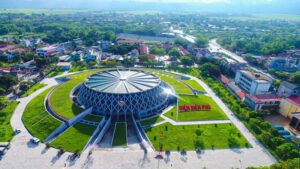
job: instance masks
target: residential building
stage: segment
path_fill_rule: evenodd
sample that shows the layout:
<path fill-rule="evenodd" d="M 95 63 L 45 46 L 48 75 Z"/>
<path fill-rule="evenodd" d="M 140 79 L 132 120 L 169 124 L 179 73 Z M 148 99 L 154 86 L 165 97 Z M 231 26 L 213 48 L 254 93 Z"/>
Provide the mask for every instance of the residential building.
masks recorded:
<path fill-rule="evenodd" d="M 281 97 L 297 96 L 300 96 L 300 86 L 298 86 L 294 84 L 284 81 L 282 82 L 281 82 L 277 92 L 277 95 Z"/>
<path fill-rule="evenodd" d="M 292 116 L 291 120 L 289 124 L 292 129 L 296 131 L 295 133 L 299 133 L 300 135 L 300 112 L 298 113 L 293 113 Z"/>
<path fill-rule="evenodd" d="M 144 41 L 142 40 L 118 40 L 117 43 L 119 45 L 139 45 L 144 44 Z"/>
<path fill-rule="evenodd" d="M 283 71 L 293 71 L 300 70 L 300 57 L 273 57 L 269 59 L 267 65 L 268 65 L 268 69 L 273 69 Z"/>
<path fill-rule="evenodd" d="M 178 46 L 178 48 L 181 54 L 185 56 L 189 56 L 190 54 L 190 52 L 186 50 L 183 46 Z"/>
<path fill-rule="evenodd" d="M 62 71 L 65 71 L 69 70 L 72 66 L 73 65 L 69 62 L 58 62 L 56 66 L 60 68 Z"/>
<path fill-rule="evenodd" d="M 224 67 L 227 72 L 231 72 L 235 73 L 240 70 L 245 68 L 246 66 L 246 64 L 245 63 L 241 63 L 234 60 L 226 57 L 222 57 L 221 60 L 221 66 Z M 212 56 L 214 56 L 213 54 Z"/>
<path fill-rule="evenodd" d="M 149 54 L 149 47 L 147 45 L 143 44 L 141 44 L 139 48 L 139 53 L 142 55 Z"/>
<path fill-rule="evenodd" d="M 133 49 L 128 55 L 129 58 L 138 58 L 139 56 L 139 51 L 137 49 Z"/>
<path fill-rule="evenodd" d="M 272 85 L 272 79 L 261 73 L 245 70 L 239 70 L 236 74 L 235 78 L 235 82 L 237 85 L 248 93 L 251 94 L 266 94 L 270 91 L 269 90 Z"/>
<path fill-rule="evenodd" d="M 53 46 L 42 47 L 44 48 L 39 48 L 36 50 L 36 54 L 40 57 L 50 57 L 55 56 L 58 52 L 58 47 L 55 45 L 51 45 Z"/>
<path fill-rule="evenodd" d="M 274 94 L 255 94 L 251 95 L 247 95 L 244 100 L 246 104 L 247 104 L 254 110 L 263 110 L 278 111 L 280 102 L 280 98 L 278 95 Z"/>
<path fill-rule="evenodd" d="M 8 75 L 16 77 L 19 80 L 24 80 L 28 79 L 31 73 L 30 72 L 26 70 L 22 70 L 18 68 L 8 67 L 0 67 L 0 76 Z"/>
<path fill-rule="evenodd" d="M 109 41 L 102 40 L 101 42 L 100 40 L 102 50 L 106 51 L 112 44 L 112 43 L 113 42 Z"/>
<path fill-rule="evenodd" d="M 280 112 L 283 116 L 288 118 L 292 118 L 292 113 L 299 112 L 300 112 L 300 97 L 298 96 L 290 96 L 286 98 L 282 98 L 281 100 L 280 107 Z"/>
<path fill-rule="evenodd" d="M 243 101 L 245 99 L 246 95 L 246 93 L 237 86 L 233 81 L 229 81 L 229 83 L 227 85 L 228 89 L 240 100 Z"/>

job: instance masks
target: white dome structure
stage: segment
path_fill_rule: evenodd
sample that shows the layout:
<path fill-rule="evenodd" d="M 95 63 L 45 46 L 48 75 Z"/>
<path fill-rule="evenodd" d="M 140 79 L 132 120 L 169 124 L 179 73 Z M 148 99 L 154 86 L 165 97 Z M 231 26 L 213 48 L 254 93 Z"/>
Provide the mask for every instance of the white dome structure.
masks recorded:
<path fill-rule="evenodd" d="M 150 116 L 160 110 L 166 107 L 168 102 L 168 93 L 164 91 L 167 88 L 171 88 L 167 84 L 161 81 L 158 77 L 153 74 L 146 72 L 138 70 L 126 70 L 110 70 L 98 73 L 92 75 L 83 83 L 79 89 L 77 97 L 78 102 L 86 108 L 93 107 L 93 109 L 96 114 L 107 115 L 121 115 L 132 114 L 139 118 Z"/>

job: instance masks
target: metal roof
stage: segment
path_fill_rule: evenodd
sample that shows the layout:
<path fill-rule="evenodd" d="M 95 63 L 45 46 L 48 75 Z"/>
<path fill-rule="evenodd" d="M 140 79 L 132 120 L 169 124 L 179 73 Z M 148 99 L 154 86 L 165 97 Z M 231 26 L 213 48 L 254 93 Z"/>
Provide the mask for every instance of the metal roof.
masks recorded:
<path fill-rule="evenodd" d="M 156 76 L 150 73 L 136 70 L 111 70 L 109 71 L 101 72 L 90 76 L 85 82 L 85 85 L 90 88 L 97 91 L 101 92 L 119 94 L 124 94 L 142 92 L 153 88 L 159 85 L 160 83 L 160 79 Z"/>

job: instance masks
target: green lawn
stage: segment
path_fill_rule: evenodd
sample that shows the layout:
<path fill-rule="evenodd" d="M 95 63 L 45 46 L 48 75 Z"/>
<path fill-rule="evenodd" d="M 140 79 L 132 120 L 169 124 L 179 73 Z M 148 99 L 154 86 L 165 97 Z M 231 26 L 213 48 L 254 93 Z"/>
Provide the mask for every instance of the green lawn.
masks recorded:
<path fill-rule="evenodd" d="M 174 126 L 169 123 L 165 123 L 163 124 L 149 129 L 145 129 L 146 134 L 152 143 L 156 150 L 195 150 L 196 148 L 207 149 L 216 149 L 229 148 L 246 147 L 250 146 L 248 142 L 233 124 L 218 124 L 196 125 Z"/>
<path fill-rule="evenodd" d="M 0 111 L 0 142 L 7 142 L 11 140 L 13 136 L 14 132 L 10 124 L 10 120 L 13 113 L 18 104 L 18 102 L 11 102 L 11 103 L 1 110 Z"/>
<path fill-rule="evenodd" d="M 208 104 L 212 107 L 210 111 L 198 111 L 182 112 L 178 112 L 178 118 L 177 115 L 177 108 L 176 106 L 171 110 L 164 114 L 166 116 L 176 121 L 190 121 L 209 120 L 224 120 L 228 119 L 228 118 L 221 109 L 212 98 L 204 95 L 192 96 L 179 95 L 179 106 L 182 105 L 191 105 L 195 104 L 202 105 Z"/>
<path fill-rule="evenodd" d="M 164 121 L 164 119 L 163 118 L 159 116 L 157 116 L 143 120 L 140 121 L 141 125 L 143 126 L 147 126 L 153 124 L 158 123 L 162 121 Z"/>
<path fill-rule="evenodd" d="M 38 138 L 43 141 L 57 128 L 62 124 L 62 123 L 53 117 L 45 110 L 44 106 L 44 102 L 45 98 L 47 95 L 54 87 L 52 87 L 43 92 L 36 97 L 32 100 L 30 101 L 25 110 L 22 117 L 22 120 L 24 124 L 27 129 L 33 136 Z"/>
<path fill-rule="evenodd" d="M 114 134 L 112 145 L 113 146 L 127 146 L 127 138 L 126 123 L 116 123 Z"/>
<path fill-rule="evenodd" d="M 68 152 L 81 152 L 89 140 L 96 128 L 96 126 L 89 125 L 80 123 L 76 123 L 76 124 L 68 129 L 54 140 L 54 141 L 51 142 L 50 145 L 56 148 L 62 149 Z"/>
<path fill-rule="evenodd" d="M 81 108 L 76 106 L 73 102 L 70 97 L 70 93 L 74 87 L 75 87 L 81 83 L 89 76 L 95 73 L 100 71 L 98 70 L 94 70 L 77 74 L 75 74 L 70 76 L 72 79 L 61 85 L 53 92 L 50 98 L 50 102 L 51 106 L 55 112 L 65 118 L 70 119 L 74 117 L 83 111 Z"/>
<path fill-rule="evenodd" d="M 99 122 L 104 118 L 102 116 L 89 114 L 87 115 L 82 119 L 94 122 Z"/>
<path fill-rule="evenodd" d="M 190 88 L 188 87 L 183 83 L 175 79 L 179 77 L 178 75 L 170 73 L 164 71 L 149 69 L 143 69 L 141 70 L 147 71 L 153 73 L 159 77 L 162 81 L 164 81 L 170 85 L 175 89 L 176 93 L 181 94 L 188 94 L 192 95 L 193 94 Z"/>
<path fill-rule="evenodd" d="M 43 83 L 38 83 L 34 85 L 28 90 L 23 94 L 22 95 L 21 97 L 25 97 L 28 96 L 33 93 L 37 90 L 47 85 Z"/>
<path fill-rule="evenodd" d="M 193 80 L 183 80 L 183 82 L 187 83 L 189 86 L 196 90 L 203 91 L 205 92 L 205 90 L 197 81 Z"/>

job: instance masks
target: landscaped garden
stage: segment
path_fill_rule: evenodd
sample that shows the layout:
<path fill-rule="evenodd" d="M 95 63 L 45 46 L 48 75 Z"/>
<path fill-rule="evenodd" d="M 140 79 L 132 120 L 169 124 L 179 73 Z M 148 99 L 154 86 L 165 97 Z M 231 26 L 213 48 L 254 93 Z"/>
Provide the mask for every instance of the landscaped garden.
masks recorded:
<path fill-rule="evenodd" d="M 245 147 L 249 147 L 251 146 L 244 137 L 233 124 L 216 124 L 194 125 L 182 125 L 174 126 L 169 123 L 165 123 L 145 130 L 148 137 L 154 146 L 155 150 L 175 150 L 180 151 L 184 150 L 207 149 L 238 148 Z"/>
<path fill-rule="evenodd" d="M 166 113 L 164 115 L 176 121 L 189 121 L 210 120 L 224 120 L 228 119 L 224 112 L 222 110 L 211 97 L 203 95 L 193 96 L 179 95 L 178 101 L 179 105 L 179 106 L 186 105 L 210 105 L 211 109 L 209 110 L 188 111 L 184 112 L 177 111 L 176 107 Z"/>
<path fill-rule="evenodd" d="M 76 123 L 76 124 L 68 129 L 63 133 L 56 138 L 55 140 L 50 143 L 50 145 L 56 148 L 61 149 L 68 152 L 81 152 L 89 140 L 96 128 L 96 126 L 89 125 L 81 123 Z"/>
<path fill-rule="evenodd" d="M 44 103 L 45 98 L 49 92 L 54 88 L 52 87 L 43 92 L 36 97 L 32 100 L 30 101 L 25 110 L 22 117 L 22 120 L 24 124 L 27 129 L 33 136 L 38 138 L 43 141 L 57 128 L 63 123 L 59 121 L 53 117 L 45 110 Z"/>
<path fill-rule="evenodd" d="M 38 83 L 34 85 L 28 90 L 23 94 L 22 95 L 21 97 L 25 97 L 28 96 L 36 91 L 41 88 L 47 85 L 43 83 Z"/>
<path fill-rule="evenodd" d="M 154 117 L 142 120 L 140 122 L 142 126 L 146 126 L 161 122 L 161 121 L 165 121 L 164 120 L 163 118 L 159 116 L 156 116 Z"/>
<path fill-rule="evenodd" d="M 113 139 L 112 146 L 127 146 L 127 134 L 126 123 L 116 123 L 115 129 L 114 131 L 114 135 Z"/>
<path fill-rule="evenodd" d="M 89 71 L 72 75 L 70 76 L 71 78 L 72 79 L 63 84 L 58 87 L 52 94 L 50 98 L 50 103 L 52 108 L 56 113 L 65 118 L 70 119 L 74 117 L 83 111 L 84 110 L 74 104 L 70 97 L 70 93 L 74 87 L 75 87 L 81 83 L 89 76 L 95 73 L 100 71 L 98 70 L 91 70 L 93 71 Z"/>
<path fill-rule="evenodd" d="M 11 140 L 13 136 L 14 132 L 10 124 L 10 120 L 14 111 L 18 104 L 18 102 L 10 102 L 6 107 L 1 110 L 0 111 L 0 142 L 7 142 Z"/>

